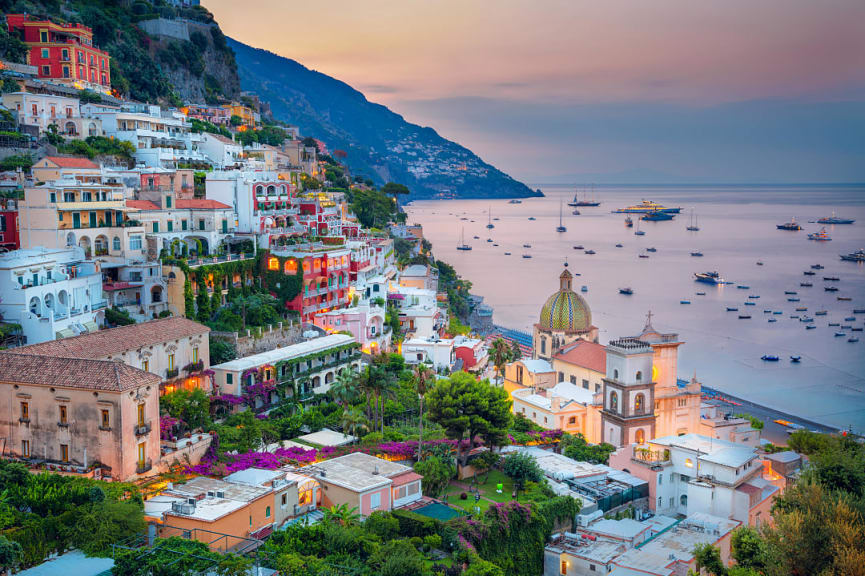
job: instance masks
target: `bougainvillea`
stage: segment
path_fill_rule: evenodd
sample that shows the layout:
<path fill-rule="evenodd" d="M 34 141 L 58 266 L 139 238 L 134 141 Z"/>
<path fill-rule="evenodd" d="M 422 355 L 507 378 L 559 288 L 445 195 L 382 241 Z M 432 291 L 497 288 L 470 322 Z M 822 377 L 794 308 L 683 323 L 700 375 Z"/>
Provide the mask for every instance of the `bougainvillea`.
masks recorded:
<path fill-rule="evenodd" d="M 160 434 L 161 440 L 171 440 L 176 434 L 177 429 L 184 424 L 182 420 L 168 415 L 164 415 L 159 418 Z"/>

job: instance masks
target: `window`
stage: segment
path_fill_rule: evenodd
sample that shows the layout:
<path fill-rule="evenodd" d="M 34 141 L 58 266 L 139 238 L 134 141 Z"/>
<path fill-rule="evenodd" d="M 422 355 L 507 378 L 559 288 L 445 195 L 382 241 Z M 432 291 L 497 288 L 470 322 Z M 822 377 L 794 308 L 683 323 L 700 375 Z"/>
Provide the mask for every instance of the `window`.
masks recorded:
<path fill-rule="evenodd" d="M 658 484 L 659 486 L 663 484 L 663 474 L 659 474 L 658 477 Z"/>
<path fill-rule="evenodd" d="M 613 374 L 613 379 L 618 380 L 618 376 L 619 374 L 617 369 L 614 369 Z"/>
<path fill-rule="evenodd" d="M 48 48 L 42 48 L 41 51 L 41 56 L 43 59 L 47 59 L 50 57 L 49 50 Z"/>
<path fill-rule="evenodd" d="M 101 427 L 104 429 L 110 429 L 110 414 L 108 409 L 102 409 L 101 412 Z"/>
<path fill-rule="evenodd" d="M 66 405 L 61 404 L 59 407 L 59 422 L 62 424 L 68 424 L 68 414 Z"/>
<path fill-rule="evenodd" d="M 636 443 L 640 444 L 644 444 L 645 442 L 645 433 L 643 429 L 638 429 L 635 434 L 635 439 Z"/>
<path fill-rule="evenodd" d="M 29 440 L 22 440 L 22 447 L 21 454 L 23 458 L 29 458 L 30 456 L 30 444 Z"/>
<path fill-rule="evenodd" d="M 618 411 L 618 395 L 614 390 L 610 395 L 610 409 L 613 413 Z"/>
<path fill-rule="evenodd" d="M 196 347 L 193 347 L 192 354 L 192 362 L 193 364 L 197 364 L 199 360 L 199 349 L 196 345 Z"/>
<path fill-rule="evenodd" d="M 165 201 L 166 208 L 172 208 L 172 200 L 171 196 L 166 196 Z"/>
<path fill-rule="evenodd" d="M 644 412 L 645 406 L 645 395 L 642 393 L 638 393 L 635 398 L 635 406 L 634 404 L 635 413 L 640 414 Z"/>
<path fill-rule="evenodd" d="M 377 492 L 370 495 L 370 509 L 373 510 L 380 508 L 381 504 L 381 492 Z"/>
<path fill-rule="evenodd" d="M 169 220 L 167 223 L 167 230 L 168 232 L 172 232 L 173 230 L 173 221 Z"/>
<path fill-rule="evenodd" d="M 29 402 L 20 402 L 20 419 L 23 421 L 29 421 Z"/>
<path fill-rule="evenodd" d="M 60 444 L 60 458 L 62 462 L 69 462 L 69 448 L 67 444 Z"/>
<path fill-rule="evenodd" d="M 174 370 L 175 360 L 175 353 L 174 355 L 173 353 L 168 355 L 168 370 Z"/>
<path fill-rule="evenodd" d="M 681 407 L 687 406 L 687 398 L 681 398 L 677 400 L 677 404 L 680 408 Z"/>
<path fill-rule="evenodd" d="M 205 230 L 205 220 L 203 219 L 199 219 L 198 223 L 199 225 L 199 230 Z"/>
<path fill-rule="evenodd" d="M 113 239 L 113 250 L 118 251 L 122 250 L 121 249 L 121 242 L 119 237 L 115 236 Z"/>
<path fill-rule="evenodd" d="M 142 235 L 131 235 L 129 243 L 130 246 L 130 250 L 142 250 L 143 246 Z"/>
<path fill-rule="evenodd" d="M 283 507 L 283 508 L 287 506 L 287 494 L 283 493 L 281 496 L 281 507 Z"/>
<path fill-rule="evenodd" d="M 43 43 L 47 43 L 49 40 L 49 36 L 47 31 L 40 31 L 40 42 Z"/>
<path fill-rule="evenodd" d="M 682 494 L 680 498 L 680 502 L 681 506 L 687 506 L 687 496 L 686 494 Z"/>
<path fill-rule="evenodd" d="M 149 360 L 144 360 L 142 363 L 142 370 L 147 371 L 149 371 Z"/>
<path fill-rule="evenodd" d="M 565 560 L 561 560 L 560 573 L 562 575 L 566 575 L 567 573 L 568 562 Z"/>
<path fill-rule="evenodd" d="M 660 508 L 663 506 L 662 502 L 662 498 L 660 497 L 658 497 L 658 502 L 657 507 Z"/>
<path fill-rule="evenodd" d="M 674 507 L 675 503 L 675 499 L 672 497 L 670 498 L 669 499 L 669 507 Z"/>
<path fill-rule="evenodd" d="M 546 340 L 545 338 L 541 338 L 541 354 L 545 354 L 546 352 Z"/>
<path fill-rule="evenodd" d="M 270 518 L 271 514 L 271 507 L 269 506 L 266 507 L 265 516 L 266 518 Z"/>
<path fill-rule="evenodd" d="M 571 375 L 569 379 L 571 384 L 576 385 L 576 376 Z"/>
<path fill-rule="evenodd" d="M 229 385 L 233 384 L 233 374 L 229 374 L 226 374 L 226 384 L 230 384 Z"/>
<path fill-rule="evenodd" d="M 42 72 L 44 76 L 50 76 L 50 66 L 47 65 L 43 65 L 42 68 Z"/>
<path fill-rule="evenodd" d="M 145 426 L 145 404 L 137 404 L 137 414 L 138 426 Z"/>
<path fill-rule="evenodd" d="M 49 195 L 49 202 L 52 203 L 56 203 L 56 193 L 54 192 L 50 192 Z"/>
<path fill-rule="evenodd" d="M 571 416 L 568 420 L 568 424 L 572 424 L 570 425 L 576 424 L 576 418 L 575 416 Z"/>
<path fill-rule="evenodd" d="M 183 230 L 184 231 L 188 229 L 188 223 L 186 219 L 182 219 L 181 222 L 181 230 Z"/>
<path fill-rule="evenodd" d="M 152 225 L 152 232 L 155 233 L 159 233 L 159 223 L 157 222 L 153 222 Z"/>

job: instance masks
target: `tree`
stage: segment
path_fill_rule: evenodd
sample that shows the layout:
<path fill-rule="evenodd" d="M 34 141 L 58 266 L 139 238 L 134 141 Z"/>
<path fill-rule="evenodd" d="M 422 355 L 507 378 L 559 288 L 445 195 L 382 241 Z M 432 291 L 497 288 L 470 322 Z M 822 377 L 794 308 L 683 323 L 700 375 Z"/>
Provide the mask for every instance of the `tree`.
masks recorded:
<path fill-rule="evenodd" d="M 484 477 L 481 483 L 485 483 L 489 476 L 489 472 L 500 463 L 501 459 L 500 455 L 490 450 L 486 450 L 474 457 L 470 462 L 477 474 L 483 474 Z"/>
<path fill-rule="evenodd" d="M 518 343 L 514 340 L 511 344 L 511 361 L 515 361 L 522 358 L 522 352 Z"/>
<path fill-rule="evenodd" d="M 338 373 L 334 382 L 330 387 L 329 392 L 338 403 L 345 404 L 352 404 L 358 395 L 358 374 L 348 368 L 344 368 Z"/>
<path fill-rule="evenodd" d="M 578 461 L 600 464 L 604 464 L 608 463 L 610 454 L 616 450 L 616 447 L 607 443 L 603 443 L 595 445 L 590 445 L 585 439 L 582 434 L 578 433 L 574 435 L 564 433 L 559 443 L 559 449 L 563 455 Z"/>
<path fill-rule="evenodd" d="M 475 446 L 475 436 L 481 436 L 489 448 L 500 444 L 505 438 L 507 429 L 511 421 L 510 407 L 511 403 L 507 393 L 504 389 L 493 386 L 487 380 L 477 381 L 474 376 L 461 371 L 451 375 L 449 379 L 439 379 L 428 395 L 429 411 L 432 420 L 440 424 L 445 430 L 448 437 L 457 440 L 457 457 L 461 465 L 466 464 L 462 440 L 468 440 L 469 451 Z"/>
<path fill-rule="evenodd" d="M 714 576 L 727 576 L 727 571 L 721 558 L 719 549 L 708 543 L 695 545 L 694 553 L 696 568 L 698 574 L 702 573 L 701 570 L 705 570 L 707 574 Z"/>
<path fill-rule="evenodd" d="M 362 432 L 368 430 L 368 422 L 359 408 L 349 406 L 344 409 L 341 422 L 344 432 L 358 438 Z"/>
<path fill-rule="evenodd" d="M 456 474 L 456 469 L 450 461 L 434 456 L 429 456 L 423 460 L 416 462 L 413 469 L 419 474 L 423 476 L 423 491 L 425 495 L 437 498 L 443 493 L 450 481 Z"/>
<path fill-rule="evenodd" d="M 732 533 L 731 538 L 731 548 L 732 556 L 736 561 L 737 565 L 746 568 L 752 568 L 760 571 L 764 568 L 766 560 L 766 547 L 765 542 L 757 530 L 748 526 L 741 526 Z"/>
<path fill-rule="evenodd" d="M 515 490 L 519 491 L 523 489 L 527 481 L 538 482 L 543 481 L 543 473 L 533 457 L 525 453 L 517 451 L 509 454 L 502 459 L 502 471 L 514 481 Z"/>
<path fill-rule="evenodd" d="M 410 194 L 410 190 L 405 185 L 392 182 L 389 182 L 381 187 L 381 192 L 389 196 L 393 197 L 396 207 L 396 211 L 399 212 L 399 195 L 406 195 Z"/>
<path fill-rule="evenodd" d="M 419 425 L 418 460 L 422 460 L 423 432 L 424 404 L 424 400 L 435 377 L 434 373 L 424 364 L 420 363 L 415 366 L 414 373 L 414 380 L 415 388 L 417 392 L 419 401 Z"/>
<path fill-rule="evenodd" d="M 21 545 L 17 542 L 11 541 L 4 536 L 0 534 L 0 570 L 11 569 L 15 569 L 19 564 L 23 554 Z"/>
<path fill-rule="evenodd" d="M 234 345 L 227 341 L 211 337 L 209 341 L 210 361 L 212 365 L 217 365 L 235 359 L 237 355 Z"/>
<path fill-rule="evenodd" d="M 360 520 L 357 507 L 350 507 L 344 503 L 337 506 L 332 506 L 324 510 L 324 519 L 329 522 L 334 522 L 344 527 L 355 525 L 359 524 Z"/>
<path fill-rule="evenodd" d="M 496 383 L 501 385 L 501 375 L 504 368 L 511 356 L 511 353 L 505 341 L 501 338 L 497 338 L 493 343 L 490 355 L 496 370 Z"/>

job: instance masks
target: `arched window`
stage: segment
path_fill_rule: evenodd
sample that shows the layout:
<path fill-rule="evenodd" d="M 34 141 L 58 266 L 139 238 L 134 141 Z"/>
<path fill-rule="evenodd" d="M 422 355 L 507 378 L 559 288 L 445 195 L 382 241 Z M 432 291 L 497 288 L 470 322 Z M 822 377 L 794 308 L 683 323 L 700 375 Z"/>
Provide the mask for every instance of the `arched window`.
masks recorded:
<path fill-rule="evenodd" d="M 290 259 L 285 262 L 284 269 L 284 273 L 288 275 L 296 275 L 298 270 L 296 260 Z"/>
<path fill-rule="evenodd" d="M 614 380 L 618 380 L 618 378 L 619 374 L 617 369 L 614 369 L 613 374 L 613 378 Z"/>
<path fill-rule="evenodd" d="M 640 414 L 644 412 L 645 408 L 645 397 L 643 393 L 638 393 L 635 398 L 635 402 L 634 409 L 635 413 Z"/>
<path fill-rule="evenodd" d="M 119 237 L 115 236 L 112 243 L 113 245 L 113 250 L 117 251 L 121 250 L 121 242 Z"/>
<path fill-rule="evenodd" d="M 638 429 L 635 434 L 635 437 L 636 443 L 640 444 L 644 444 L 645 442 L 645 434 L 643 430 L 644 429 Z"/>
<path fill-rule="evenodd" d="M 260 185 L 256 187 L 256 195 L 260 196 L 264 194 L 264 190 L 263 186 Z"/>
<path fill-rule="evenodd" d="M 652 381 L 657 382 L 658 378 L 658 371 L 657 366 L 654 366 L 653 364 L 652 371 Z"/>
<path fill-rule="evenodd" d="M 681 506 L 687 506 L 687 496 L 686 494 L 682 494 L 680 498 L 680 502 Z"/>
<path fill-rule="evenodd" d="M 639 382 L 641 381 L 642 377 L 642 373 L 641 371 L 637 371 L 635 377 L 636 381 Z"/>
<path fill-rule="evenodd" d="M 613 413 L 618 411 L 618 394 L 614 391 L 615 392 L 611 392 L 610 399 L 610 409 Z"/>

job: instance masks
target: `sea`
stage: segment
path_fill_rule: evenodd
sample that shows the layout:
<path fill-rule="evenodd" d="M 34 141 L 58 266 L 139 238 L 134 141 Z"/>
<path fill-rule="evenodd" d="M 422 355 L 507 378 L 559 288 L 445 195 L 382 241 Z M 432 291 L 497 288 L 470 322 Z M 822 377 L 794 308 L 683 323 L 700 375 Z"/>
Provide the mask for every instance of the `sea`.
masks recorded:
<path fill-rule="evenodd" d="M 435 257 L 449 263 L 493 309 L 496 325 L 530 332 L 546 299 L 558 289 L 558 277 L 566 262 L 574 277 L 574 286 L 588 302 L 602 343 L 641 332 L 650 311 L 655 329 L 678 333 L 685 344 L 679 350 L 678 377 L 695 377 L 707 387 L 828 426 L 865 433 L 865 333 L 851 330 L 865 325 L 865 313 L 854 314 L 853 309 L 865 309 L 865 264 L 842 261 L 839 256 L 865 247 L 865 186 L 643 186 L 579 188 L 560 186 L 540 187 L 545 196 L 511 204 L 506 200 L 437 200 L 412 202 L 405 207 L 409 222 L 423 224 L 424 236 L 432 242 Z M 672 221 L 646 222 L 633 213 L 634 228 L 625 227 L 625 215 L 611 211 L 638 203 L 644 199 L 683 209 Z M 810 241 L 806 234 L 821 230 L 816 219 L 834 214 L 856 220 L 855 224 L 826 226 L 832 241 Z M 732 284 L 716 286 L 695 282 L 694 273 L 716 271 Z M 577 216 L 567 204 L 576 192 L 601 202 L 599 207 L 581 207 Z M 796 219 L 805 229 L 797 232 L 777 230 L 776 225 Z M 462 234 L 472 251 L 457 251 Z M 803 316 L 813 317 L 815 329 L 807 329 Z M 556 232 L 561 213 L 567 232 Z M 686 230 L 693 216 L 700 231 Z M 763 355 L 778 355 L 778 362 L 760 360 Z M 633 295 L 620 294 L 621 288 L 631 288 Z M 827 285 L 839 288 L 836 293 L 823 290 Z M 817 264 L 825 267 L 805 276 Z M 790 356 L 802 356 L 799 363 L 791 362 Z M 829 327 L 831 322 L 852 328 Z M 634 235 L 638 225 L 645 235 Z"/>

